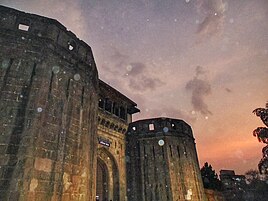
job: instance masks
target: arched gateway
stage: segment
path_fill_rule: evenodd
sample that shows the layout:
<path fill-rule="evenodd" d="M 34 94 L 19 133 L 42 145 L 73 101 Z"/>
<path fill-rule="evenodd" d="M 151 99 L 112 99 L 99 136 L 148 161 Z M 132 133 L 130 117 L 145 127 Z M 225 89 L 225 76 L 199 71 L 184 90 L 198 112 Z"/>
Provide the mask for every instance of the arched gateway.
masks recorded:
<path fill-rule="evenodd" d="M 118 167 L 116 163 L 116 161 L 110 152 L 105 148 L 99 148 L 98 150 L 97 163 L 97 168 L 96 189 L 96 200 L 105 201 L 110 201 L 110 200 L 114 201 L 118 201 L 120 200 L 119 195 L 119 172 Z"/>
<path fill-rule="evenodd" d="M 98 127 L 97 155 L 96 176 L 96 200 L 103 201 L 123 201 L 127 200 L 126 193 L 127 192 L 126 179 L 125 140 L 125 136 L 128 126 L 128 124 L 132 122 L 132 114 L 133 114 L 139 111 L 136 107 L 135 103 L 116 90 L 100 80 L 99 85 L 100 90 L 99 93 Z"/>

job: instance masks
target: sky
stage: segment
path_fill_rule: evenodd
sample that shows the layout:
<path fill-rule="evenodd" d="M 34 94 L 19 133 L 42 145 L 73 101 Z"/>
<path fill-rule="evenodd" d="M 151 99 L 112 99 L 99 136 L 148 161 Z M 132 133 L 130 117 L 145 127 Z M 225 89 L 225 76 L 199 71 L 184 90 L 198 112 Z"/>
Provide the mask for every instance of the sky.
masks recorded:
<path fill-rule="evenodd" d="M 191 125 L 195 136 L 200 166 L 208 161 L 217 172 L 221 169 L 234 169 L 238 175 L 250 169 L 256 169 L 258 163 L 262 156 L 261 151 L 265 144 L 259 143 L 252 133 L 257 126 L 263 126 L 262 121 L 251 112 L 256 108 L 265 107 L 268 97 L 268 0 L 116 0 L 0 0 L 0 4 L 28 12 L 56 19 L 74 33 L 81 39 L 91 46 L 99 73 L 100 78 L 136 102 L 141 112 L 133 116 L 135 120 L 157 117 L 168 117 L 182 119 Z"/>

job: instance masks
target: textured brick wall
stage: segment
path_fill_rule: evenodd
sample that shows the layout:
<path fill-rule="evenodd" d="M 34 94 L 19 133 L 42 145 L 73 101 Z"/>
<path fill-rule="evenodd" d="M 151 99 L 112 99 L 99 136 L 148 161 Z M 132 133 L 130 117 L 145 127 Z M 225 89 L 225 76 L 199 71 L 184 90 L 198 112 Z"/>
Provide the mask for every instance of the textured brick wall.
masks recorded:
<path fill-rule="evenodd" d="M 170 119 L 166 118 L 142 120 L 130 124 L 127 134 L 127 151 L 126 153 L 130 160 L 127 163 L 127 175 L 128 201 L 134 201 L 138 200 L 147 201 L 153 200 L 170 201 L 179 201 L 190 200 L 201 201 L 206 200 L 203 187 L 195 146 L 194 139 L 192 134 L 191 127 L 181 120 Z"/>
<path fill-rule="evenodd" d="M 74 34 L 68 31 L 55 20 L 28 14 L 0 6 L 0 154 L 0 200 L 7 200 L 14 201 L 18 200 L 29 201 L 34 200 L 47 201 L 72 200 L 91 201 L 95 199 L 96 141 L 97 118 L 98 76 L 91 50 L 85 43 L 76 38 Z"/>

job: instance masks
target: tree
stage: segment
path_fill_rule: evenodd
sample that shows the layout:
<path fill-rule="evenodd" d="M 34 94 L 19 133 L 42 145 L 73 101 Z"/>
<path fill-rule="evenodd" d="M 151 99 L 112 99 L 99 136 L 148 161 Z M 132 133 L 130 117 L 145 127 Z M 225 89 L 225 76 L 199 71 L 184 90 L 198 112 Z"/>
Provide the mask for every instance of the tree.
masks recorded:
<path fill-rule="evenodd" d="M 248 170 L 245 174 L 246 179 L 248 186 L 247 184 L 247 189 L 250 190 L 254 190 L 254 193 L 257 194 L 261 194 L 262 192 L 266 192 L 268 189 L 268 183 L 266 182 L 263 174 L 260 174 L 258 170 Z"/>
<path fill-rule="evenodd" d="M 260 173 L 268 175 L 268 102 L 266 104 L 266 108 L 258 108 L 253 111 L 254 114 L 260 118 L 266 127 L 260 127 L 256 128 L 253 132 L 253 136 L 257 137 L 257 138 L 259 141 L 260 142 L 267 144 L 263 149 L 262 151 L 263 153 L 263 157 L 259 163 L 258 165 Z"/>
<path fill-rule="evenodd" d="M 215 170 L 213 170 L 211 165 L 210 165 L 206 162 L 202 168 L 201 169 L 201 174 L 203 182 L 204 188 L 215 190 L 221 190 L 221 183 L 219 179 L 218 180 L 218 176 L 215 172 Z"/>

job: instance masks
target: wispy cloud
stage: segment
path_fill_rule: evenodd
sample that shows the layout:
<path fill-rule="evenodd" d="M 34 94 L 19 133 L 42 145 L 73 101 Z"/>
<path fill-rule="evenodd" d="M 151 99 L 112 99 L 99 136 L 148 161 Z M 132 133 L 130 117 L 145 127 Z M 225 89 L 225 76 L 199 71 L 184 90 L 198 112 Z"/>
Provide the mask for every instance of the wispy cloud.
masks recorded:
<path fill-rule="evenodd" d="M 162 86 L 166 83 L 159 78 L 155 75 L 149 72 L 147 65 L 145 63 L 138 61 L 131 61 L 131 58 L 127 55 L 123 54 L 119 51 L 116 49 L 114 49 L 113 52 L 110 57 L 110 61 L 109 64 L 106 64 L 102 66 L 106 73 L 106 77 L 110 80 L 116 78 L 120 78 L 117 82 L 124 82 L 124 84 L 122 83 L 122 86 L 127 86 L 129 91 L 131 91 L 135 93 L 142 93 L 145 91 L 158 89 L 157 88 Z"/>
<path fill-rule="evenodd" d="M 205 97 L 211 93 L 211 86 L 209 82 L 206 80 L 199 77 L 201 71 L 203 75 L 205 72 L 202 67 L 198 66 L 197 68 L 196 66 L 196 74 L 192 80 L 188 81 L 185 87 L 186 89 L 192 93 L 191 100 L 192 105 L 195 111 L 199 112 L 204 115 L 212 114 L 212 112 L 208 109 L 208 105 L 205 102 Z"/>
<path fill-rule="evenodd" d="M 211 37 L 217 35 L 221 33 L 223 29 L 225 14 L 227 7 L 227 3 L 223 2 L 223 0 L 198 0 L 196 5 L 197 5 L 198 12 L 199 12 L 205 16 L 203 20 L 199 25 L 197 31 L 197 33 L 199 37 L 199 41 L 201 41 L 205 39 L 206 38 Z"/>
<path fill-rule="evenodd" d="M 154 109 L 149 109 L 143 108 L 142 112 L 143 111 L 146 113 L 144 114 L 143 114 L 145 118 L 160 117 L 166 117 L 170 118 L 181 119 L 185 121 L 190 124 L 194 123 L 196 120 L 197 119 L 193 116 L 191 116 L 187 113 L 177 108 L 173 107 L 160 107 L 162 108 Z"/>

